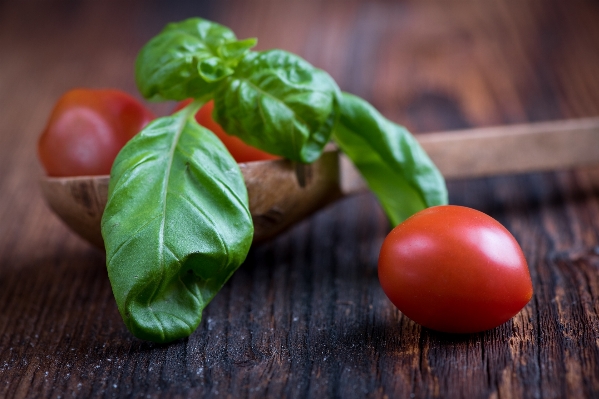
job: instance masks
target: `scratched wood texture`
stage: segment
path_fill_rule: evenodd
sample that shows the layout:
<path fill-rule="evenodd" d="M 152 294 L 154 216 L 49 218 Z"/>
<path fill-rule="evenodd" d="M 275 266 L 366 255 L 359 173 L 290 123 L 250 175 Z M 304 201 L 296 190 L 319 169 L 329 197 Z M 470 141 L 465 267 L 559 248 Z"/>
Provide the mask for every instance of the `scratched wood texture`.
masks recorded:
<path fill-rule="evenodd" d="M 127 397 L 288 398 L 599 398 L 599 169 L 588 169 L 448 182 L 451 202 L 479 209 L 502 221 L 521 243 L 530 266 L 535 292 L 533 299 L 514 319 L 493 330 L 473 335 L 446 335 L 423 329 L 396 311 L 379 286 L 376 270 L 378 252 L 389 226 L 372 195 L 365 195 L 338 202 L 269 243 L 254 247 L 245 263 L 204 312 L 202 324 L 192 336 L 167 346 L 137 341 L 127 331 L 118 314 L 107 277 L 104 255 L 69 232 L 43 203 L 37 183 L 41 171 L 35 155 L 36 139 L 54 102 L 63 91 L 76 86 L 116 87 L 136 94 L 132 66 L 137 49 L 167 22 L 198 15 L 232 26 L 240 38 L 257 36 L 260 49 L 278 47 L 292 51 L 330 72 L 342 88 L 366 98 L 390 118 L 418 133 L 440 130 L 599 115 L 599 2 L 582 0 L 360 1 L 132 1 L 2 0 L 0 12 L 0 398 Z M 166 113 L 172 105 L 152 105 L 157 113 Z"/>

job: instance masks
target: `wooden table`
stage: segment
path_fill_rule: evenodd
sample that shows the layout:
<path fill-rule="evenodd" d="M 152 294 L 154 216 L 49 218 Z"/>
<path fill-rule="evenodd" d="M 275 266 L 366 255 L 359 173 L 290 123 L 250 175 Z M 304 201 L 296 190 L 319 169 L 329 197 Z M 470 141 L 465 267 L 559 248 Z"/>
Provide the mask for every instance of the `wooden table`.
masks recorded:
<path fill-rule="evenodd" d="M 334 77 L 342 89 L 364 97 L 392 119 L 419 133 L 441 130 L 599 115 L 599 7 L 591 1 L 333 1 L 53 1 L 0 2 L 0 359 L 0 397 L 159 397 L 466 398 L 599 398 L 599 170 L 591 169 L 449 181 L 450 202 L 479 209 L 498 219 L 515 235 L 527 256 L 535 290 L 534 299 L 512 320 L 488 332 L 470 335 L 448 335 L 425 330 L 402 315 L 386 298 L 377 282 L 377 251 L 390 227 L 372 195 L 364 195 L 338 202 L 269 243 L 253 248 L 247 260 L 208 307 L 198 330 L 191 337 L 165 346 L 133 339 L 119 317 L 108 281 L 104 255 L 68 231 L 43 203 L 37 183 L 41 172 L 35 153 L 36 140 L 55 101 L 63 92 L 75 86 L 116 87 L 136 94 L 132 66 L 138 49 L 166 23 L 196 15 L 230 25 L 241 38 L 258 36 L 260 49 L 277 47 L 296 52 Z M 159 115 L 169 111 L 172 103 L 152 106 Z"/>

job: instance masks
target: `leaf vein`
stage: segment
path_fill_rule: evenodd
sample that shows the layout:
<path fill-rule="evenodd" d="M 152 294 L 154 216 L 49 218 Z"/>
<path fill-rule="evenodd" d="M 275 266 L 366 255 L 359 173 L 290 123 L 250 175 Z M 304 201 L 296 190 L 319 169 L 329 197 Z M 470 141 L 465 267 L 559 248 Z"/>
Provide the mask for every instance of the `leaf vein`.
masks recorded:
<path fill-rule="evenodd" d="M 217 227 L 217 225 L 211 215 L 207 213 L 196 204 L 190 200 L 179 193 L 173 194 L 179 197 L 186 202 L 204 216 L 205 220 L 211 224 L 212 228 L 222 247 L 226 255 L 227 263 L 229 263 L 230 252 L 222 236 Z"/>
<path fill-rule="evenodd" d="M 108 260 L 107 264 L 110 264 L 112 261 L 125 246 L 137 237 L 139 233 L 153 221 L 158 218 L 160 215 L 159 213 L 144 223 L 130 236 L 121 244 L 120 244 L 114 252 L 110 259 Z"/>

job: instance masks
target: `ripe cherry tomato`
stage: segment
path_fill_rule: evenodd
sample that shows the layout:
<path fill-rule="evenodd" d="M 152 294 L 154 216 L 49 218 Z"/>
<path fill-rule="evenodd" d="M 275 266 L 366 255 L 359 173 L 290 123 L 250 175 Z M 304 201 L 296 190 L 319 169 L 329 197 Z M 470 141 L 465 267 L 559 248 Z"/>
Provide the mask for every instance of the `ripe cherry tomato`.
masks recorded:
<path fill-rule="evenodd" d="M 212 112 L 214 108 L 214 102 L 211 100 L 200 109 L 196 115 L 196 121 L 201 125 L 209 129 L 220 139 L 236 161 L 240 163 L 255 161 L 280 159 L 280 157 L 265 152 L 247 144 L 237 137 L 227 134 L 222 128 L 212 117 Z M 191 100 L 187 100 L 180 103 L 175 109 L 176 112 L 191 102 Z"/>
<path fill-rule="evenodd" d="M 153 119 L 154 115 L 133 97 L 121 91 L 113 89 L 75 89 L 66 93 L 59 99 L 52 112 L 49 121 L 38 142 L 38 155 L 48 175 L 53 176 L 73 176 L 109 174 L 111 167 L 116 156 L 125 143 Z"/>
<path fill-rule="evenodd" d="M 489 216 L 473 209 L 459 206 L 439 206 L 426 209 L 409 218 L 390 232 L 382 245 L 378 265 L 379 280 L 385 293 L 398 309 L 411 319 L 425 327 L 435 330 L 454 333 L 471 333 L 491 329 L 507 321 L 522 309 L 532 297 L 532 284 L 526 260 L 516 240 L 501 224 Z"/>

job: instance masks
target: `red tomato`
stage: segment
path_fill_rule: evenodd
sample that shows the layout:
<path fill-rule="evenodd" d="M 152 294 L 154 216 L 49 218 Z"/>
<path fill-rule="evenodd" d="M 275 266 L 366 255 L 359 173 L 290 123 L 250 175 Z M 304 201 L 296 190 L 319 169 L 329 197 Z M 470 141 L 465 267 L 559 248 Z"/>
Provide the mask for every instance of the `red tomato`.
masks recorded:
<path fill-rule="evenodd" d="M 237 162 L 240 163 L 255 161 L 280 159 L 280 157 L 265 152 L 247 144 L 237 137 L 227 134 L 222 128 L 212 117 L 212 112 L 214 108 L 214 102 L 211 100 L 200 109 L 196 115 L 196 122 L 212 131 L 223 143 Z M 178 105 L 174 111 L 178 111 L 191 102 L 191 100 L 186 100 Z"/>
<path fill-rule="evenodd" d="M 66 93 L 59 99 L 52 112 L 49 121 L 38 142 L 38 155 L 48 175 L 53 176 L 76 176 L 109 174 L 111 167 L 116 156 L 125 143 L 154 118 L 153 114 L 133 97 L 121 91 L 113 89 L 75 89 Z"/>
<path fill-rule="evenodd" d="M 489 216 L 473 209 L 459 206 L 438 206 L 423 210 L 409 218 L 390 232 L 382 245 L 378 265 L 379 280 L 385 293 L 398 309 L 411 319 L 425 327 L 435 330 L 454 333 L 471 333 L 491 329 L 507 321 L 522 309 L 532 297 L 532 284 L 526 260 L 516 240 L 501 224 Z"/>

